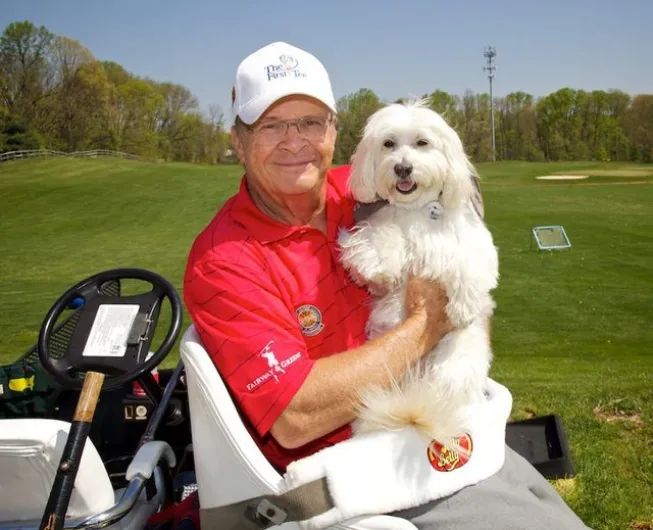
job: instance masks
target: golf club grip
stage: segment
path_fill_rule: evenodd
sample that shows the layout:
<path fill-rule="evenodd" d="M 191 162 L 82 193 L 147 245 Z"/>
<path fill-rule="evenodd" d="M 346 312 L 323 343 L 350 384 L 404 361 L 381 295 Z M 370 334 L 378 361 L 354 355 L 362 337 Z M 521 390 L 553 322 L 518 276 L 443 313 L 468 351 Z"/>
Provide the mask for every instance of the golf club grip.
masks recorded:
<path fill-rule="evenodd" d="M 67 438 L 39 529 L 40 530 L 60 530 L 64 527 L 65 519 L 84 448 L 90 431 L 93 417 L 104 378 L 104 374 L 93 372 L 87 372 Z"/>
<path fill-rule="evenodd" d="M 85 376 L 84 383 L 79 396 L 75 412 L 73 417 L 73 421 L 84 422 L 91 423 L 96 407 L 105 377 L 102 373 L 88 371 Z"/>

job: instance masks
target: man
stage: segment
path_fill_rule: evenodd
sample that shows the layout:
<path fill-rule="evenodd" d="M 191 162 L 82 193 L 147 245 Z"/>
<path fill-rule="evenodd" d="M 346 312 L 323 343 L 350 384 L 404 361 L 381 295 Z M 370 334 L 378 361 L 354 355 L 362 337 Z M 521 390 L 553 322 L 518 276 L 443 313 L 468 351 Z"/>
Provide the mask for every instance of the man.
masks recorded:
<path fill-rule="evenodd" d="M 336 108 L 329 77 L 322 64 L 310 54 L 284 43 L 273 43 L 248 56 L 238 67 L 233 95 L 235 123 L 231 131 L 233 146 L 246 171 L 237 194 L 228 200 L 198 237 L 191 250 L 184 281 L 184 300 L 204 345 L 229 388 L 254 439 L 270 462 L 282 472 L 289 463 L 351 437 L 350 421 L 354 420 L 359 389 L 368 384 L 386 385 L 433 348 L 451 328 L 444 312 L 447 297 L 439 285 L 411 278 L 405 303 L 407 318 L 398 328 L 368 342 L 365 337 L 365 324 L 369 314 L 367 293 L 352 281 L 339 263 L 336 239 L 339 230 L 354 225 L 354 203 L 347 191 L 348 167 L 331 169 L 336 137 Z M 510 450 L 503 470 L 494 477 L 445 500 L 395 515 L 408 518 L 420 528 L 477 527 L 473 521 L 482 521 L 485 528 L 585 528 L 534 469 Z M 540 488 L 543 501 L 532 503 L 532 488 Z M 527 485 L 516 494 L 512 485 L 521 482 Z M 531 519 L 540 515 L 543 519 L 539 527 Z M 516 508 L 528 510 L 525 515 L 518 515 Z"/>

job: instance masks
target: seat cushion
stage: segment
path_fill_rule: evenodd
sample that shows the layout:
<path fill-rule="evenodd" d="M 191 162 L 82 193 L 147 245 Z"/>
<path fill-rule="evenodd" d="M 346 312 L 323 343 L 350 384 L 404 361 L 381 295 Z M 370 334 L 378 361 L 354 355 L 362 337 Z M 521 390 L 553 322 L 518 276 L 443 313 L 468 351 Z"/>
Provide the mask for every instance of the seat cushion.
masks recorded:
<path fill-rule="evenodd" d="M 46 419 L 11 419 L 0 421 L 0 521 L 23 520 L 40 520 L 43 514 L 66 441 L 70 424 L 62 421 Z M 73 490 L 67 515 L 71 518 L 83 517 L 98 513 L 114 505 L 114 493 L 111 483 L 99 454 L 91 441 L 87 440 Z"/>

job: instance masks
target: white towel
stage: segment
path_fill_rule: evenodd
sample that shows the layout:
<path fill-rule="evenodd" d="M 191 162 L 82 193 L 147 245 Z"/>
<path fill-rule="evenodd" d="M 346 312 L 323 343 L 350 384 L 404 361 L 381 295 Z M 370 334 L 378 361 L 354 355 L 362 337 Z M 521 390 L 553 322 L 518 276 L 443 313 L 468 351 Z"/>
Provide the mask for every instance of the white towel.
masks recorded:
<path fill-rule="evenodd" d="M 325 476 L 335 506 L 326 512 L 298 524 L 305 530 L 317 530 L 364 515 L 381 514 L 417 506 L 453 493 L 490 477 L 503 466 L 505 455 L 505 428 L 512 406 L 512 397 L 508 389 L 488 378 L 488 401 L 470 408 L 469 438 L 462 443 L 471 442 L 472 451 L 467 460 L 447 453 L 441 461 L 429 451 L 430 443 L 411 428 L 394 431 L 380 431 L 357 436 L 290 464 L 284 477 L 288 490 Z"/>

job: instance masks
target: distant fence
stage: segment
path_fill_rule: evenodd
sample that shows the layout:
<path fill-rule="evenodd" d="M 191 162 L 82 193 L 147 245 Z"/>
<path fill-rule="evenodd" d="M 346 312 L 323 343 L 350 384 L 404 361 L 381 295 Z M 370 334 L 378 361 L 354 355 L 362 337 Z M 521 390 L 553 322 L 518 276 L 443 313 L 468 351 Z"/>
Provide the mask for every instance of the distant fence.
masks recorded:
<path fill-rule="evenodd" d="M 6 162 L 12 160 L 22 160 L 31 158 L 50 157 L 69 157 L 92 158 L 103 156 L 110 156 L 136 160 L 141 160 L 142 158 L 136 155 L 117 151 L 100 149 L 85 151 L 77 151 L 68 153 L 49 149 L 42 149 L 40 150 L 23 150 L 0 153 L 0 163 Z"/>

